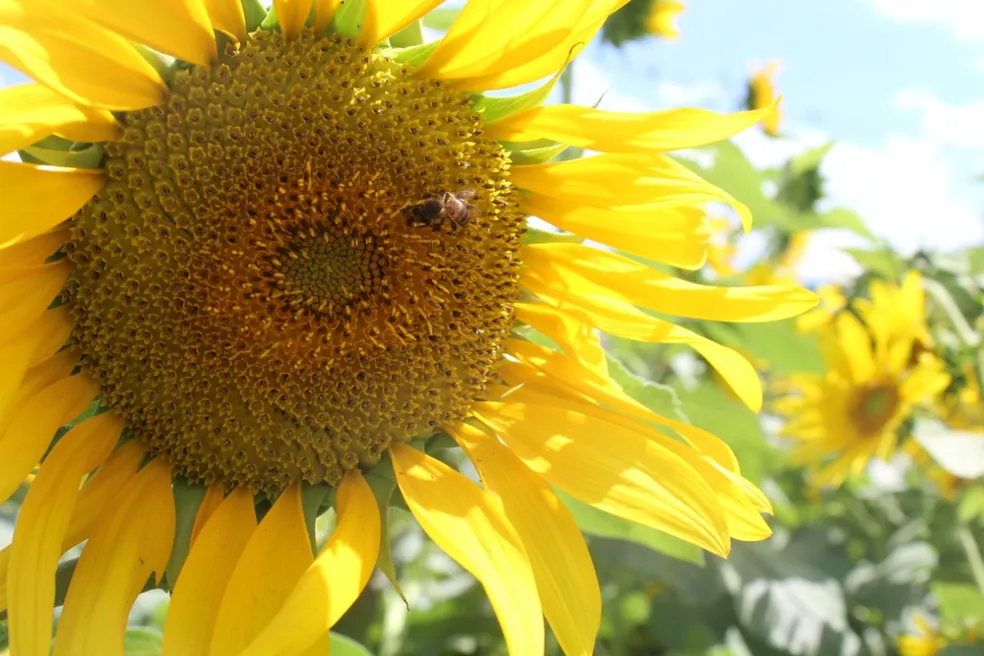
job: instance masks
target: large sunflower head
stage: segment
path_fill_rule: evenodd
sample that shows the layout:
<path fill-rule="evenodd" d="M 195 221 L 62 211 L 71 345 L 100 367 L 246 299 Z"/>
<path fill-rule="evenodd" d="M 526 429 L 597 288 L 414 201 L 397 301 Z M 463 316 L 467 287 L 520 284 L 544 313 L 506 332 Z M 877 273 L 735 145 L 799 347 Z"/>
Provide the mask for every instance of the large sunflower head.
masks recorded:
<path fill-rule="evenodd" d="M 849 476 L 859 476 L 873 457 L 886 458 L 894 453 L 900 442 L 900 430 L 916 405 L 932 399 L 949 383 L 949 377 L 940 360 L 930 352 L 922 353 L 915 365 L 910 362 L 913 340 L 885 340 L 881 333 L 870 329 L 851 312 L 842 312 L 834 319 L 830 330 L 820 335 L 821 347 L 827 369 L 823 374 L 799 374 L 789 381 L 796 393 L 778 400 L 775 408 L 790 419 L 783 429 L 783 434 L 795 441 L 794 456 L 798 461 L 817 467 L 820 480 L 838 485 Z"/>
<path fill-rule="evenodd" d="M 767 116 L 772 108 L 732 115 L 691 110 L 628 114 L 543 102 L 577 45 L 589 40 L 624 0 L 568 0 L 467 3 L 441 41 L 422 45 L 416 21 L 441 0 L 277 0 L 269 15 L 253 0 L 114 1 L 1 0 L 0 58 L 37 81 L 0 91 L 0 151 L 20 151 L 22 162 L 0 161 L 0 308 L 4 369 L 0 384 L 0 499 L 7 499 L 39 462 L 10 546 L 0 553 L 0 607 L 7 607 L 14 654 L 48 653 L 53 605 L 64 602 L 54 654 L 120 654 L 128 608 L 148 581 L 173 593 L 164 638 L 165 654 L 298 654 L 322 644 L 330 627 L 366 585 L 380 551 L 380 505 L 397 489 L 427 534 L 485 585 L 513 654 L 541 653 L 544 615 L 568 654 L 589 654 L 599 622 L 600 594 L 585 544 L 553 486 L 615 515 L 652 526 L 726 556 L 731 539 L 763 539 L 768 500 L 743 478 L 731 450 L 713 435 L 655 414 L 629 397 L 609 378 L 598 331 L 649 342 L 690 344 L 701 353 L 750 407 L 762 398 L 754 368 L 734 352 L 642 310 L 737 322 L 790 317 L 814 305 L 814 295 L 790 286 L 715 289 L 673 278 L 617 251 L 686 268 L 701 267 L 708 247 L 703 203 L 720 199 L 747 210 L 663 153 L 724 138 Z M 452 436 L 478 467 L 482 488 L 425 452 L 434 435 Z M 560 232 L 527 239 L 526 217 L 533 215 L 612 250 L 582 246 Z M 86 539 L 84 547 L 65 595 L 53 583 L 60 555 Z M 338 524 L 322 550 L 313 551 L 313 519 L 333 506 Z M 584 160 L 550 162 L 566 144 L 602 153 Z M 541 87 L 509 98 L 481 94 L 547 78 Z"/>

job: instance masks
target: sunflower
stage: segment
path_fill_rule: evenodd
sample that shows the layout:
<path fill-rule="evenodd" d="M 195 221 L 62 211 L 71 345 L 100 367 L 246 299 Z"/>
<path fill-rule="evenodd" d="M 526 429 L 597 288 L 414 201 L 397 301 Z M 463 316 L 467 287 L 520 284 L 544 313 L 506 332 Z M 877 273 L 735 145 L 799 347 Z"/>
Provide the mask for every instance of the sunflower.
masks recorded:
<path fill-rule="evenodd" d="M 777 94 L 773 78 L 780 68 L 778 62 L 773 61 L 760 70 L 754 73 L 748 83 L 745 106 L 750 109 L 758 109 L 771 106 L 776 102 Z M 762 127 L 766 134 L 772 137 L 779 137 L 779 128 L 781 120 L 781 115 L 778 110 L 762 121 Z"/>
<path fill-rule="evenodd" d="M 650 34 L 657 35 L 669 39 L 678 39 L 681 33 L 675 22 L 677 17 L 685 8 L 684 3 L 677 0 L 656 0 L 651 5 L 646 21 L 647 29 Z"/>
<path fill-rule="evenodd" d="M 921 274 L 917 271 L 908 271 L 900 284 L 877 279 L 871 281 L 869 288 L 870 298 L 859 298 L 854 301 L 854 305 L 865 322 L 872 330 L 881 334 L 885 340 L 902 339 L 911 341 L 913 348 L 912 358 L 916 359 L 922 351 L 932 351 L 934 342 L 928 328 L 925 306 L 925 297 Z"/>
<path fill-rule="evenodd" d="M 950 643 L 931 626 L 930 626 L 925 617 L 920 614 L 914 617 L 913 621 L 918 631 L 914 633 L 904 635 L 898 639 L 898 646 L 901 656 L 934 656 L 942 651 Z"/>
<path fill-rule="evenodd" d="M 764 259 L 751 267 L 743 274 L 743 281 L 751 285 L 790 284 L 798 284 L 799 278 L 796 269 L 801 262 L 809 242 L 810 232 L 798 232 L 789 236 L 785 246 L 774 260 Z"/>
<path fill-rule="evenodd" d="M 690 109 L 634 114 L 541 104 L 578 44 L 588 41 L 624 0 L 553 0 L 466 4 L 441 41 L 420 45 L 417 21 L 441 0 L 275 1 L 269 15 L 253 1 L 0 0 L 0 58 L 37 81 L 0 91 L 0 143 L 25 161 L 0 161 L 4 219 L 0 225 L 0 294 L 3 370 L 0 380 L 0 499 L 7 499 L 40 461 L 9 547 L 0 553 L 0 608 L 7 607 L 12 652 L 22 656 L 48 654 L 54 604 L 63 602 L 54 654 L 120 654 L 128 610 L 146 584 L 170 590 L 164 654 L 297 654 L 324 648 L 328 630 L 363 590 L 385 545 L 373 480 L 390 478 L 427 534 L 484 585 L 513 655 L 543 653 L 543 615 L 567 654 L 590 654 L 600 619 L 600 593 L 585 543 L 553 486 L 617 516 L 661 529 L 723 556 L 734 539 L 763 540 L 768 500 L 741 476 L 735 456 L 718 437 L 655 414 L 628 397 L 609 377 L 597 330 L 646 342 L 687 344 L 699 351 L 753 409 L 762 403 L 756 372 L 740 355 L 639 308 L 704 319 L 763 321 L 796 315 L 816 303 L 813 294 L 793 287 L 717 288 L 680 281 L 620 253 L 549 238 L 527 239 L 528 215 L 626 253 L 686 268 L 699 268 L 706 257 L 705 201 L 728 201 L 748 220 L 746 209 L 663 153 L 724 138 L 766 117 L 771 109 L 728 115 Z M 425 451 L 449 434 L 479 469 L 481 487 Z M 86 540 L 63 600 L 57 597 L 53 575 L 64 552 Z M 333 506 L 337 525 L 321 550 L 314 550 L 313 519 Z M 543 140 L 599 151 L 599 156 L 557 163 Z M 548 78 L 545 84 L 517 97 L 487 97 L 480 93 Z"/>
<path fill-rule="evenodd" d="M 833 321 L 830 329 L 820 335 L 821 348 L 827 369 L 824 374 L 802 374 L 790 377 L 789 384 L 798 392 L 776 401 L 776 409 L 789 419 L 781 434 L 796 441 L 794 456 L 798 461 L 818 466 L 818 480 L 839 486 L 847 477 L 860 475 L 873 457 L 887 459 L 898 446 L 900 429 L 917 404 L 930 400 L 948 385 L 949 378 L 938 358 L 930 352 L 923 352 L 915 364 L 911 364 L 912 338 L 887 340 L 880 332 L 870 331 L 851 312 L 841 312 Z"/>

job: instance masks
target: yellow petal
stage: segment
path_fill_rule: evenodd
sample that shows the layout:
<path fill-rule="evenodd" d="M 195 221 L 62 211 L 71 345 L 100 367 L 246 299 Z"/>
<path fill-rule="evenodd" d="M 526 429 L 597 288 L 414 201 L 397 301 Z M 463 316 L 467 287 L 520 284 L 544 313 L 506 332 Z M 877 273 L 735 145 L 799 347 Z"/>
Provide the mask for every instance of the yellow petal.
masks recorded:
<path fill-rule="evenodd" d="M 736 351 L 716 343 L 684 328 L 644 314 L 633 305 L 611 294 L 610 290 L 587 281 L 573 289 L 558 290 L 553 281 L 547 282 L 525 269 L 522 284 L 545 302 L 563 310 L 579 320 L 610 334 L 645 342 L 686 344 L 695 349 L 718 371 L 744 403 L 757 412 L 761 408 L 762 392 L 758 375 L 750 363 Z"/>
<path fill-rule="evenodd" d="M 380 42 L 396 33 L 414 21 L 420 18 L 442 3 L 443 0 L 370 0 L 367 6 L 361 33 L 361 38 L 366 44 L 373 45 Z"/>
<path fill-rule="evenodd" d="M 28 370 L 10 401 L 7 401 L 7 414 L 0 413 L 0 435 L 1 437 L 8 426 L 12 409 L 18 407 L 42 389 L 70 375 L 78 361 L 78 356 L 69 350 L 66 350 Z M 18 339 L 18 343 L 25 343 Z"/>
<path fill-rule="evenodd" d="M 605 287 L 610 293 L 634 305 L 645 307 L 664 313 L 694 318 L 734 322 L 763 322 L 783 319 L 798 315 L 815 306 L 820 300 L 816 294 L 797 286 L 775 285 L 751 287 L 717 287 L 698 284 L 677 278 L 615 253 L 578 244 L 555 243 L 530 245 L 523 248 L 520 256 L 527 269 L 549 283 L 552 289 L 576 288 L 589 281 Z"/>
<path fill-rule="evenodd" d="M 92 22 L 49 0 L 0 0 L 0 60 L 49 87 L 78 102 L 111 110 L 134 110 L 162 104 L 168 89 L 154 68 L 122 37 L 101 28 Z M 0 237 L 0 246 L 6 240 Z"/>
<path fill-rule="evenodd" d="M 122 129 L 110 112 L 81 105 L 40 84 L 27 84 L 0 89 L 0 154 L 7 153 L 23 148 L 53 133 L 57 133 L 77 141 L 95 142 L 113 140 L 120 136 Z"/>
<path fill-rule="evenodd" d="M 321 34 L 327 29 L 339 8 L 345 0 L 314 0 L 313 5 L 313 30 L 315 34 Z M 367 8 L 367 13 L 372 9 Z"/>
<path fill-rule="evenodd" d="M 514 307 L 516 319 L 525 323 L 552 339 L 568 356 L 576 360 L 602 378 L 607 379 L 607 356 L 594 330 L 589 326 L 554 308 L 542 303 L 516 303 Z"/>
<path fill-rule="evenodd" d="M 520 206 L 530 215 L 539 217 L 559 228 L 635 255 L 681 268 L 694 270 L 703 266 L 707 258 L 710 231 L 702 209 L 686 205 L 693 200 L 688 196 L 683 199 L 683 205 L 677 206 L 672 205 L 673 196 L 666 197 L 665 202 L 647 205 L 612 207 L 593 207 L 559 198 L 553 198 L 535 193 L 523 194 L 519 200 Z"/>
<path fill-rule="evenodd" d="M 240 0 L 202 0 L 213 28 L 226 34 L 242 44 L 247 39 L 247 33 L 243 8 Z"/>
<path fill-rule="evenodd" d="M 837 316 L 836 323 L 837 335 L 846 364 L 852 375 L 852 380 L 856 383 L 867 381 L 871 379 L 875 373 L 871 337 L 866 329 L 854 315 L 845 312 Z"/>
<path fill-rule="evenodd" d="M 3 320 L 0 326 L 0 342 L 5 342 L 30 329 L 41 317 L 59 293 L 70 271 L 68 263 L 64 261 L 60 261 L 24 270 L 26 274 L 4 282 L 0 282 L 0 308 L 3 308 Z"/>
<path fill-rule="evenodd" d="M 233 490 L 215 509 L 194 542 L 173 590 L 164 630 L 163 656 L 207 656 L 212 636 L 212 631 L 221 598 L 235 566 L 256 526 L 253 499 L 248 488 L 242 487 Z M 207 489 L 221 492 L 221 485 L 212 485 Z"/>
<path fill-rule="evenodd" d="M 773 108 L 726 114 L 699 109 L 676 109 L 643 113 L 615 112 L 573 105 L 552 105 L 532 108 L 512 115 L 487 127 L 486 135 L 493 139 L 520 142 L 544 138 L 595 151 L 648 153 L 658 151 L 669 151 L 700 146 L 726 139 L 750 127 L 760 121 Z"/>
<path fill-rule="evenodd" d="M 679 163 L 664 154 L 645 155 L 616 153 L 600 155 L 557 163 L 514 166 L 511 170 L 511 181 L 518 187 L 553 198 L 563 199 L 597 207 L 608 207 L 666 202 L 670 196 L 674 196 L 673 205 L 688 205 L 697 206 L 714 201 L 728 203 L 739 213 L 746 230 L 750 228 L 752 218 L 748 209 L 722 190 L 708 183 Z"/>
<path fill-rule="evenodd" d="M 136 2 L 129 0 L 77 0 L 71 4 L 74 10 L 110 30 L 126 38 L 182 60 L 208 67 L 219 59 L 209 14 L 201 0 L 143 0 Z"/>
<path fill-rule="evenodd" d="M 542 79 L 554 74 L 570 61 L 572 52 L 576 54 L 578 47 L 591 42 L 604 23 L 608 16 L 626 4 L 629 0 L 594 0 L 573 29 L 551 48 L 544 51 L 538 49 L 529 51 L 538 55 L 529 57 L 528 61 L 494 74 L 451 81 L 450 86 L 461 90 L 480 91 L 508 88 Z"/>
<path fill-rule="evenodd" d="M 171 469 L 159 459 L 147 464 L 127 485 L 115 500 L 110 514 L 101 521 L 86 545 L 73 575 L 57 630 L 54 656 L 72 656 L 94 654 L 102 656 L 124 656 L 123 639 L 130 607 L 152 574 L 158 579 L 163 573 L 170 553 L 175 528 L 175 508 L 171 488 Z"/>
<path fill-rule="evenodd" d="M 0 192 L 4 200 L 4 219 L 0 224 L 0 250 L 12 244 L 32 238 L 47 232 L 73 215 L 106 184 L 103 171 L 91 169 L 77 169 L 27 164 L 0 159 Z"/>
<path fill-rule="evenodd" d="M 222 597 L 214 626 L 209 654 L 215 656 L 238 655 L 257 635 L 266 623 L 275 616 L 301 576 L 313 561 L 313 557 L 303 515 L 300 484 L 295 483 L 282 494 L 254 531 L 236 564 Z"/>
<path fill-rule="evenodd" d="M 49 232 L 16 244 L 0 247 L 0 282 L 5 278 L 5 271 L 10 270 L 26 269 L 42 265 L 63 246 L 68 239 L 68 229 Z"/>
<path fill-rule="evenodd" d="M 35 478 L 21 507 L 10 550 L 10 569 L 6 580 L 10 602 L 8 629 L 11 649 L 18 654 L 43 656 L 48 653 L 51 641 L 52 608 L 55 602 L 55 584 L 54 577 L 78 494 L 82 477 L 99 465 L 114 449 L 123 428 L 123 421 L 113 413 L 104 413 L 81 423 L 64 435 L 54 447 Z"/>
<path fill-rule="evenodd" d="M 535 581 L 527 555 L 513 529 L 501 512 L 475 484 L 446 465 L 404 444 L 393 444 L 390 449 L 398 484 L 411 511 L 423 529 L 438 546 L 482 583 L 502 628 L 509 654 L 542 654 L 544 649 L 544 633 L 541 608 Z"/>
<path fill-rule="evenodd" d="M 684 458 L 640 434 L 610 421 L 557 407 L 512 403 L 483 402 L 473 406 L 473 414 L 496 431 L 522 461 L 552 484 L 587 503 L 617 516 L 665 531 L 725 557 L 731 548 L 727 523 L 713 491 Z"/>
<path fill-rule="evenodd" d="M 17 393 L 28 371 L 32 365 L 31 361 L 36 342 L 33 335 L 29 334 L 8 341 L 0 346 L 0 361 L 3 365 L 0 369 L 0 427 L 2 427 L 8 414 L 14 407 Z"/>
<path fill-rule="evenodd" d="M 34 323 L 31 329 L 34 339 L 33 348 L 30 352 L 29 366 L 34 367 L 53 355 L 64 346 L 70 336 L 74 321 L 68 306 L 63 306 L 50 310 L 45 311 L 39 320 Z"/>
<path fill-rule="evenodd" d="M 7 500 L 34 466 L 38 463 L 50 444 L 57 429 L 79 415 L 91 402 L 98 392 L 98 384 L 85 373 L 62 379 L 46 387 L 14 409 L 7 425 L 0 436 L 0 500 Z"/>
<path fill-rule="evenodd" d="M 190 543 L 193 545 L 198 536 L 211 516 L 223 502 L 226 497 L 224 485 L 218 484 L 209 485 L 196 513 L 191 535 Z"/>
<path fill-rule="evenodd" d="M 509 70 L 551 50 L 569 36 L 583 17 L 592 0 L 542 0 L 532 4 L 525 0 L 503 0 L 493 5 L 487 2 L 470 2 L 465 5 L 432 54 L 420 68 L 420 74 L 429 78 L 448 79 L 485 77 Z"/>
<path fill-rule="evenodd" d="M 371 489 L 357 469 L 346 473 L 338 489 L 338 521 L 330 538 L 315 561 L 303 574 L 294 589 L 274 617 L 240 656 L 288 656 L 304 653 L 319 639 L 323 639 L 364 589 L 374 569 L 379 546 L 381 527 L 376 501 Z M 324 650 L 313 653 L 328 653 Z"/>
<path fill-rule="evenodd" d="M 468 454 L 488 491 L 500 500 L 506 516 L 518 535 L 529 557 L 545 616 L 565 654 L 592 654 L 601 618 L 601 594 L 589 552 L 574 518 L 545 481 L 527 468 L 508 448 L 473 426 L 460 424 L 445 427 Z"/>
<path fill-rule="evenodd" d="M 282 31 L 286 39 L 291 39 L 297 35 L 303 28 L 311 9 L 311 0 L 273 0 L 273 6 Z"/>

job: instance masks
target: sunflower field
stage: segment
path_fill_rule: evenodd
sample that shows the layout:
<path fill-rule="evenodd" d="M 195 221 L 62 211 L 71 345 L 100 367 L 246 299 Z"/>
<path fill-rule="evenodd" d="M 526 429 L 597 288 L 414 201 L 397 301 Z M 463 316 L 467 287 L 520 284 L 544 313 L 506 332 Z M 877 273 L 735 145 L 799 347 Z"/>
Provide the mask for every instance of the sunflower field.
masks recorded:
<path fill-rule="evenodd" d="M 831 161 L 845 162 L 836 132 L 798 140 L 797 93 L 784 93 L 779 59 L 744 68 L 707 41 L 698 50 L 739 77 L 710 103 L 659 80 L 671 74 L 649 55 L 690 39 L 685 18 L 699 5 L 725 6 L 722 0 L 0 0 L 0 656 L 984 656 L 984 205 L 960 237 L 905 244 L 892 232 L 918 220 L 947 237 L 945 214 L 907 213 L 904 199 L 890 230 L 832 191 Z M 871 167 L 856 165 L 855 182 L 877 184 Z M 940 109 L 910 89 L 904 102 Z"/>

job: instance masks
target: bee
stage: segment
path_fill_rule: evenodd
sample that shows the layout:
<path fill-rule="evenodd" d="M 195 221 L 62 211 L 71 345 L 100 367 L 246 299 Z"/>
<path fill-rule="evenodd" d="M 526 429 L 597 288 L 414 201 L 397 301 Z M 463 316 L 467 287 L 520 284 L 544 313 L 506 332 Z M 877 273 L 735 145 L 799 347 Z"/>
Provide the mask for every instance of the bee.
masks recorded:
<path fill-rule="evenodd" d="M 413 226 L 428 226 L 438 232 L 446 220 L 454 233 L 458 228 L 467 226 L 476 213 L 476 207 L 470 201 L 476 194 L 475 189 L 466 188 L 456 192 L 443 192 L 427 199 L 411 207 L 407 224 Z"/>

